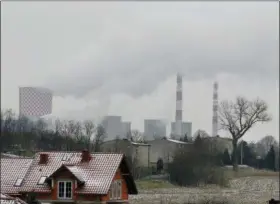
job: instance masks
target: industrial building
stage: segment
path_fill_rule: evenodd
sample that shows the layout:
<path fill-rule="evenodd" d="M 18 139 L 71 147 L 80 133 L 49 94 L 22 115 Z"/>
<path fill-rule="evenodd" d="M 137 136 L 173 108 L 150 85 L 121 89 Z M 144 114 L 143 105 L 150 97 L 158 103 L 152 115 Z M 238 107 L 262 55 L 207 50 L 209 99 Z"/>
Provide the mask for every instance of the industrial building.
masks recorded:
<path fill-rule="evenodd" d="M 154 140 L 156 138 L 161 137 L 165 137 L 166 135 L 166 125 L 162 120 L 154 119 L 148 119 L 144 120 L 144 136 L 146 140 Z"/>
<path fill-rule="evenodd" d="M 130 135 L 131 131 L 131 122 L 122 122 L 122 131 L 124 136 Z"/>
<path fill-rule="evenodd" d="M 181 125 L 182 131 L 181 129 L 182 135 L 183 136 L 179 137 L 176 133 L 176 124 L 177 123 L 173 122 L 171 124 L 171 137 L 177 140 L 179 140 L 182 138 L 180 137 L 188 136 L 186 137 L 191 138 L 192 136 L 192 123 L 190 122 L 182 122 L 182 127 Z"/>
<path fill-rule="evenodd" d="M 126 138 L 127 134 L 128 133 L 130 132 L 131 124 L 130 122 L 122 122 L 122 117 L 120 116 L 105 116 L 101 124 L 104 128 L 106 133 L 106 136 L 105 141 L 114 139 L 117 137 L 122 138 Z"/>
<path fill-rule="evenodd" d="M 37 87 L 19 87 L 19 111 L 20 115 L 32 118 L 38 118 L 52 113 L 52 102 L 53 96 L 51 91 L 45 88 Z"/>

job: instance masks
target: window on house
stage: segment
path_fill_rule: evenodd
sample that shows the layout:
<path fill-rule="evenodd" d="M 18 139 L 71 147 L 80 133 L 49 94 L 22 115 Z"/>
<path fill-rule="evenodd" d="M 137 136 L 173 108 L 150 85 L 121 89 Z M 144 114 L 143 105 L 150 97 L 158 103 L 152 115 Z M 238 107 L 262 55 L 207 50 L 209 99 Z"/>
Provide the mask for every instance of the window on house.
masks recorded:
<path fill-rule="evenodd" d="M 39 179 L 38 184 L 39 185 L 43 185 L 47 177 L 45 176 L 43 176 Z"/>
<path fill-rule="evenodd" d="M 18 178 L 14 185 L 14 186 L 18 187 L 22 185 L 21 184 L 23 180 L 22 178 Z"/>
<path fill-rule="evenodd" d="M 122 185 L 121 180 L 116 180 L 112 182 L 111 187 L 109 193 L 110 199 L 112 200 L 121 199 L 122 191 Z"/>
<path fill-rule="evenodd" d="M 58 198 L 63 199 L 71 199 L 72 197 L 72 182 L 70 181 L 59 181 L 58 184 Z"/>

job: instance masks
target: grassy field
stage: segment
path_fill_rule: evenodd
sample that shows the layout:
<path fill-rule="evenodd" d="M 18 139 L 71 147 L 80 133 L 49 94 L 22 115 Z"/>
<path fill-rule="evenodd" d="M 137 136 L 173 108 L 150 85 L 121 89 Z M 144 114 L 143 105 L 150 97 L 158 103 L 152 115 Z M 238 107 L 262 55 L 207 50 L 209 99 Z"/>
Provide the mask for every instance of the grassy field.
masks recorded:
<path fill-rule="evenodd" d="M 143 189 L 144 190 L 154 189 L 165 188 L 173 188 L 177 186 L 175 186 L 170 183 L 166 181 L 154 180 L 139 180 L 137 181 L 136 182 L 137 188 L 141 190 Z"/>
<path fill-rule="evenodd" d="M 279 199 L 279 173 L 277 172 L 263 171 L 251 169 L 241 169 L 237 174 L 228 169 L 227 173 L 230 179 L 230 186 L 226 188 L 222 188 L 214 185 L 209 185 L 201 187 L 181 187 L 175 186 L 165 181 L 152 181 L 150 180 L 136 181 L 136 183 L 140 194 L 134 196 L 130 196 L 130 203 L 133 204 L 150 204 L 154 203 L 165 204 L 173 204 L 177 203 L 184 204 L 200 204 L 204 203 L 211 204 L 235 204 L 248 203 L 263 204 L 271 198 Z"/>
<path fill-rule="evenodd" d="M 227 170 L 227 176 L 231 179 L 235 178 L 248 177 L 279 177 L 279 172 L 276 172 L 265 170 L 252 169 L 254 168 L 250 169 L 239 169 L 239 171 L 237 172 L 232 171 L 231 169 Z"/>

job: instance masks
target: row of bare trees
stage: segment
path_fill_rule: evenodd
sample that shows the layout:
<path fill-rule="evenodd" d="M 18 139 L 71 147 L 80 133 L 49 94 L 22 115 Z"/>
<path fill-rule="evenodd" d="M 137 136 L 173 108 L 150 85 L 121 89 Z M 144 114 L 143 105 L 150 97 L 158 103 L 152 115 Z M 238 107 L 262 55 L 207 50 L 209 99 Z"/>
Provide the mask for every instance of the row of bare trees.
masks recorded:
<path fill-rule="evenodd" d="M 20 151 L 28 151 L 32 152 L 38 150 L 75 150 L 88 149 L 94 152 L 100 151 L 100 147 L 106 136 L 105 130 L 101 125 L 97 125 L 92 122 L 94 121 L 86 120 L 82 122 L 71 120 L 66 121 L 56 120 L 54 129 L 48 129 L 47 125 L 44 120 L 32 121 L 25 117 L 16 117 L 15 113 L 11 110 L 1 111 L 1 151 L 14 151 L 16 148 Z"/>
<path fill-rule="evenodd" d="M 100 145 L 106 136 L 104 129 L 101 125 L 96 125 L 91 121 L 86 121 L 82 122 L 70 120 L 71 121 L 61 121 L 57 120 L 55 124 L 55 130 L 48 130 L 44 121 L 40 120 L 35 123 L 24 117 L 16 117 L 12 110 L 7 110 L 3 114 L 1 110 L 1 147 L 7 149 L 11 148 L 15 145 L 21 146 L 25 149 L 54 149 L 59 150 L 64 149 L 69 150 L 73 150 L 77 148 L 87 148 L 93 151 L 100 151 Z M 258 99 L 250 101 L 243 97 L 237 97 L 235 101 L 222 101 L 219 107 L 219 120 L 220 128 L 231 134 L 233 149 L 233 164 L 234 170 L 238 171 L 238 157 L 237 148 L 239 140 L 253 127 L 258 123 L 263 123 L 271 121 L 271 117 L 268 113 L 268 106 L 265 101 Z M 143 138 L 137 130 L 129 134 L 129 139 L 137 141 L 139 138 Z M 269 147 L 267 147 L 262 151 L 266 152 Z M 267 138 L 264 142 L 270 142 Z M 259 150 L 261 147 L 259 144 Z"/>

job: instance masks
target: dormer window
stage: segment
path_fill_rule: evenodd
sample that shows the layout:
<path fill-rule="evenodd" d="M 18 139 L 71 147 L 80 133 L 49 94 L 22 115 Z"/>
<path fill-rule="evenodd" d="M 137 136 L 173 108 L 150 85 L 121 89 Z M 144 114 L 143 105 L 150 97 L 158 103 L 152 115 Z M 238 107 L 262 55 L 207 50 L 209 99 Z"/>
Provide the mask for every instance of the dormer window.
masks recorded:
<path fill-rule="evenodd" d="M 21 186 L 23 179 L 22 178 L 18 178 L 14 185 L 14 186 L 19 187 Z"/>
<path fill-rule="evenodd" d="M 72 181 L 58 181 L 58 198 L 61 199 L 72 199 Z"/>

